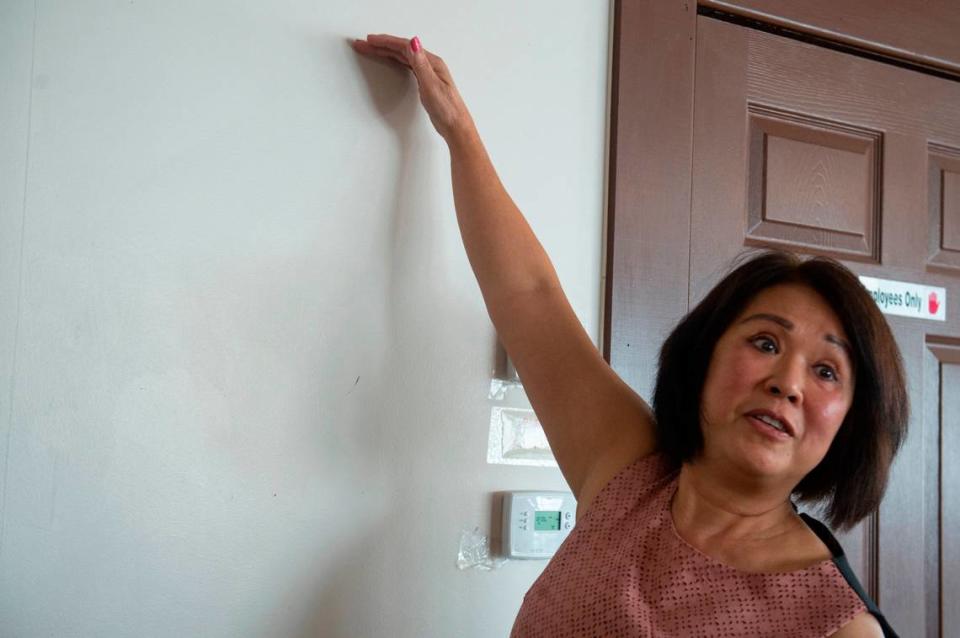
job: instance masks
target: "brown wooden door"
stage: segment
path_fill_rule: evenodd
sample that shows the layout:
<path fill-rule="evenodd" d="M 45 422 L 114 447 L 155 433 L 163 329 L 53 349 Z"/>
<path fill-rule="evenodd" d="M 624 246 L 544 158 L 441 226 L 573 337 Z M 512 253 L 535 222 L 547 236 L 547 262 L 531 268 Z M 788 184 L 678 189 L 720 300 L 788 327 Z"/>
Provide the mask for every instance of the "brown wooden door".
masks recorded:
<path fill-rule="evenodd" d="M 904 357 L 912 405 L 911 431 L 893 467 L 889 488 L 879 514 L 840 538 L 857 573 L 902 636 L 960 636 L 960 469 L 951 465 L 960 450 L 960 206 L 960 83 L 700 16 L 696 28 L 688 304 L 691 308 L 719 279 L 732 258 L 749 246 L 770 246 L 838 258 L 859 274 L 947 288 L 947 322 L 888 317 Z"/>

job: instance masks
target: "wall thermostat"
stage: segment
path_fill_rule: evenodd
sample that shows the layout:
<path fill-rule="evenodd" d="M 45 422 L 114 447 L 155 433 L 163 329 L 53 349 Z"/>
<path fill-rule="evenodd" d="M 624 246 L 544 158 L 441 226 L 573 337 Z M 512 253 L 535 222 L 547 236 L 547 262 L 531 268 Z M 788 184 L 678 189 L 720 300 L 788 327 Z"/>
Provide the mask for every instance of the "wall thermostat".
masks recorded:
<path fill-rule="evenodd" d="M 543 559 L 552 557 L 560 545 L 567 537 L 575 524 L 576 502 L 571 492 L 537 491 L 505 492 L 503 499 L 503 517 L 502 526 L 503 552 L 507 557 L 521 559 Z"/>

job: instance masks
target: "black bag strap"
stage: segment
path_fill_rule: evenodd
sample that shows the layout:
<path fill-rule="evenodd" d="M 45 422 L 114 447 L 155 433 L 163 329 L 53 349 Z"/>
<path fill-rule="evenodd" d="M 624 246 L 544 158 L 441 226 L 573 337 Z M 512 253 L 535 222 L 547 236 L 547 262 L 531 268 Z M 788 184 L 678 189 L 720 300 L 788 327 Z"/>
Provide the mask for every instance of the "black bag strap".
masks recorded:
<path fill-rule="evenodd" d="M 876 604 L 868 594 L 859 581 L 846 559 L 845 554 L 840 544 L 829 530 L 823 523 L 804 513 L 798 514 L 807 525 L 831 551 L 834 563 L 850 586 L 854 590 L 867 606 L 868 610 L 878 621 L 881 626 L 885 638 L 899 638 L 883 615 Z"/>

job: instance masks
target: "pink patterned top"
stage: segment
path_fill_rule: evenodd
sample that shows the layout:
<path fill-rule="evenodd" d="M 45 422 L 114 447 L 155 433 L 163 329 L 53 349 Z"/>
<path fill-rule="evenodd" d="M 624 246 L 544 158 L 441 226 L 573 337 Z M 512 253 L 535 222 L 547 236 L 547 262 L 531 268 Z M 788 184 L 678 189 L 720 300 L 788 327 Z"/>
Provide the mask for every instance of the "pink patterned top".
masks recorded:
<path fill-rule="evenodd" d="M 679 473 L 662 454 L 653 454 L 628 465 L 604 487 L 524 599 L 511 634 L 512 638 L 612 636 L 733 638 L 765 636 L 828 637 L 867 608 L 830 559 L 801 570 L 779 573 L 750 573 L 737 570 L 703 554 L 678 536 L 670 511 L 670 503 L 677 488 Z"/>

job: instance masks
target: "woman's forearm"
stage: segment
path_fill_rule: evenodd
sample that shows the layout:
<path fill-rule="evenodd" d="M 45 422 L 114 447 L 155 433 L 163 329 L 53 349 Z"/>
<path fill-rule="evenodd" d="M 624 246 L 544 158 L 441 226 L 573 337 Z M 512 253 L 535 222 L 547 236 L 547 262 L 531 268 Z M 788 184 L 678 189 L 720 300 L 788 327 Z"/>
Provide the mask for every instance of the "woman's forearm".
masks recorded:
<path fill-rule="evenodd" d="M 457 218 L 467 255 L 491 314 L 496 310 L 490 307 L 496 300 L 511 297 L 516 293 L 559 285 L 556 272 L 548 256 L 520 211 L 514 203 L 502 184 L 475 128 L 471 126 L 466 128 L 458 135 L 450 135 L 447 140 L 450 152 L 453 189 Z"/>

